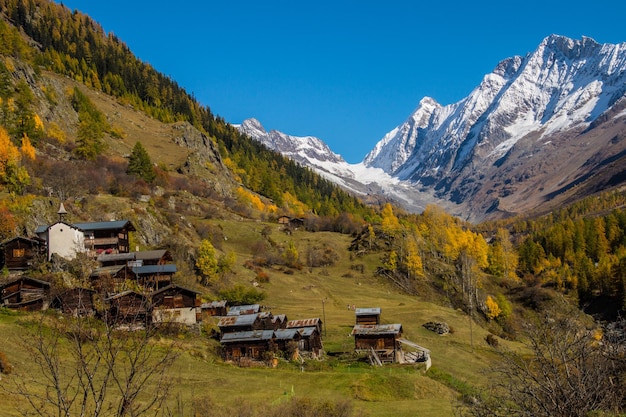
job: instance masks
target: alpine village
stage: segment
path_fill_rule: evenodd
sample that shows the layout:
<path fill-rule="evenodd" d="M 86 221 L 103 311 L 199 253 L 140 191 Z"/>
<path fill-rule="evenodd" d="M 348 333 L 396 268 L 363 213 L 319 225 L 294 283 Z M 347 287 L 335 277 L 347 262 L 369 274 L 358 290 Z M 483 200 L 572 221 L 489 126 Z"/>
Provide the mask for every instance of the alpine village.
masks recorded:
<path fill-rule="evenodd" d="M 240 132 L 156 69 L 136 58 L 126 45 L 85 14 L 48 0 L 0 0 L 0 416 L 564 416 L 626 416 L 626 201 L 624 152 L 612 159 L 613 182 L 587 188 L 582 180 L 562 199 L 517 212 L 490 211 L 480 222 L 467 222 L 433 203 L 417 214 L 383 195 L 354 193 Z M 626 136 L 623 122 L 614 142 Z"/>

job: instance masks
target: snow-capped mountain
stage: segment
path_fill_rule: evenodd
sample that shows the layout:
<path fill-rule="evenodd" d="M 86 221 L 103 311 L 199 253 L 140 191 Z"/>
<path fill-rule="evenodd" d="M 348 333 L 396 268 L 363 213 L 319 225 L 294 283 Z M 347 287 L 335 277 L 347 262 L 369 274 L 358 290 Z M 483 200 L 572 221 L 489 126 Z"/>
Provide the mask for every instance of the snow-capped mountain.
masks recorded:
<path fill-rule="evenodd" d="M 240 127 L 244 132 L 301 163 L 341 178 L 350 177 L 351 183 L 342 185 L 354 188 L 354 183 L 365 177 L 361 172 L 369 172 L 370 188 L 378 181 L 382 191 L 413 207 L 423 207 L 425 200 L 441 203 L 454 213 L 471 220 L 549 207 L 550 202 L 563 201 L 577 193 L 587 194 L 626 181 L 626 44 L 600 44 L 589 38 L 574 40 L 562 36 L 552 35 L 543 40 L 537 50 L 524 57 L 517 56 L 503 60 L 467 97 L 456 103 L 445 106 L 428 97 L 422 99 L 412 115 L 382 138 L 361 164 L 349 165 L 317 138 L 298 138 L 275 132 L 265 133 L 265 139 L 259 139 L 263 130 L 257 122 L 248 128 Z M 388 174 L 377 181 L 375 172 Z M 332 170 L 324 164 L 333 163 Z"/>
<path fill-rule="evenodd" d="M 384 199 L 402 199 L 404 205 L 419 211 L 423 206 L 413 206 L 412 198 L 402 198 L 394 194 L 389 194 L 388 190 L 402 188 L 399 181 L 386 173 L 382 169 L 375 167 L 367 167 L 363 164 L 349 164 L 339 155 L 333 152 L 321 139 L 311 136 L 302 137 L 290 135 L 274 130 L 267 132 L 260 122 L 253 118 L 244 120 L 240 125 L 234 125 L 239 131 L 260 142 L 269 148 L 279 152 L 304 166 L 307 166 L 315 170 L 321 175 L 345 188 L 363 196 L 380 196 Z"/>
<path fill-rule="evenodd" d="M 284 155 L 304 165 L 314 165 L 320 162 L 340 163 L 345 161 L 341 156 L 335 153 L 321 139 L 311 136 L 299 137 L 290 135 L 274 130 L 267 132 L 259 121 L 253 118 L 242 121 L 242 125 L 236 125 L 239 131 L 246 134 L 252 138 L 261 142 L 271 149 L 280 152 Z"/>

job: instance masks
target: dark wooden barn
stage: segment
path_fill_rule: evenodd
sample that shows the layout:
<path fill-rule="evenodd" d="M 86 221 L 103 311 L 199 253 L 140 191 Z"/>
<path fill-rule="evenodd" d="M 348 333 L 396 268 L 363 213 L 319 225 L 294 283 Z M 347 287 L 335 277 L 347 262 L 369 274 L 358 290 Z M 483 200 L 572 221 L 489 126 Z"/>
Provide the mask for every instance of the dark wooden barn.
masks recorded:
<path fill-rule="evenodd" d="M 100 267 L 94 270 L 90 276 L 91 283 L 94 288 L 99 291 L 103 291 L 106 293 L 117 293 L 124 287 L 125 281 L 137 281 L 137 277 L 131 268 L 126 265 L 114 265 L 110 266 Z"/>
<path fill-rule="evenodd" d="M 32 278 L 23 276 L 7 283 L 2 286 L 0 291 L 1 297 L 0 301 L 2 305 L 8 308 L 30 311 L 46 310 L 49 303 L 50 283 Z"/>
<path fill-rule="evenodd" d="M 157 264 L 155 265 L 150 265 L 134 266 L 131 268 L 134 274 L 136 275 L 138 283 L 144 287 L 155 290 L 168 286 L 172 283 L 172 276 L 177 272 L 177 268 L 175 264 Z"/>
<path fill-rule="evenodd" d="M 287 316 L 284 314 L 280 314 L 278 315 L 274 315 L 272 318 L 272 328 L 275 330 L 282 329 L 286 328 L 287 321 Z"/>
<path fill-rule="evenodd" d="M 398 339 L 402 336 L 402 324 L 384 324 L 382 325 L 355 325 L 352 331 L 355 341 L 355 351 L 360 352 L 365 352 L 372 355 L 377 362 L 395 362 L 399 359 L 396 354 L 400 348 Z"/>
<path fill-rule="evenodd" d="M 288 359 L 295 359 L 290 355 L 295 355 L 298 350 L 300 350 L 300 342 L 302 338 L 302 334 L 300 333 L 299 329 L 279 329 L 274 331 L 274 341 L 278 350 L 282 351 Z"/>
<path fill-rule="evenodd" d="M 221 300 L 219 301 L 213 301 L 205 303 L 202 303 L 201 308 L 202 319 L 206 320 L 212 317 L 221 316 L 227 316 L 227 300 Z"/>
<path fill-rule="evenodd" d="M 2 256 L 0 267 L 5 267 L 10 271 L 23 271 L 31 268 L 36 257 L 41 256 L 44 260 L 46 252 L 45 242 L 38 239 L 33 239 L 22 237 L 15 237 L 0 244 L 1 248 Z"/>
<path fill-rule="evenodd" d="M 239 362 L 244 358 L 248 358 L 254 360 L 263 360 L 265 352 L 271 352 L 276 349 L 274 341 L 274 330 L 252 330 L 246 331 L 227 333 L 223 334 L 221 341 L 224 360 Z"/>
<path fill-rule="evenodd" d="M 60 290 L 52 298 L 50 307 L 58 310 L 65 314 L 76 316 L 91 316 L 95 315 L 94 295 L 96 294 L 96 290 L 85 288 L 73 288 Z"/>
<path fill-rule="evenodd" d="M 143 294 L 133 291 L 126 291 L 112 296 L 104 300 L 108 307 L 105 313 L 105 320 L 110 323 L 135 325 L 140 326 L 144 326 L 150 324 L 150 315 L 151 311 L 148 299 Z"/>
<path fill-rule="evenodd" d="M 381 308 L 356 308 L 355 311 L 356 320 L 356 324 L 369 325 L 376 325 L 380 324 Z"/>
<path fill-rule="evenodd" d="M 307 352 L 313 355 L 313 357 L 318 357 L 322 354 L 323 347 L 321 335 L 316 327 L 307 327 L 303 328 L 299 328 L 298 330 L 301 336 L 298 347 L 301 352 Z"/>

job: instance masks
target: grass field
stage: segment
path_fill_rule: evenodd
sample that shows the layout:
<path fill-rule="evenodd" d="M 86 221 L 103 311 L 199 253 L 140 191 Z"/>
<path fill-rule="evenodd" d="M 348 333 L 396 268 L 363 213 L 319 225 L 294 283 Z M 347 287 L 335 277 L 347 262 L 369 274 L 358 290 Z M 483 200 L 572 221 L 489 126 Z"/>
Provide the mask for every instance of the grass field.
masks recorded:
<path fill-rule="evenodd" d="M 275 314 L 286 314 L 289 320 L 317 317 L 324 319 L 323 334 L 325 350 L 333 355 L 324 361 L 307 363 L 303 366 L 284 361 L 275 368 L 240 368 L 223 362 L 215 353 L 217 343 L 202 336 L 180 335 L 181 355 L 170 372 L 175 386 L 168 406 L 184 415 L 190 415 L 192 399 L 209 399 L 215 403 L 233 407 L 245 403 L 257 406 L 269 406 L 288 400 L 293 396 L 332 401 L 350 400 L 360 416 L 422 416 L 426 417 L 453 416 L 459 393 L 425 374 L 422 367 L 395 365 L 376 368 L 354 360 L 352 354 L 354 343 L 350 333 L 355 320 L 354 311 L 347 306 L 382 308 L 381 321 L 385 323 L 402 323 L 404 337 L 431 350 L 432 366 L 439 374 L 470 387 L 481 387 L 486 381 L 482 371 L 489 366 L 493 354 L 485 341 L 486 331 L 475 324 L 471 336 L 467 317 L 461 312 L 421 298 L 404 294 L 373 276 L 380 254 L 352 260 L 347 249 L 351 237 L 332 233 L 310 233 L 299 231 L 289 236 L 279 231 L 277 225 L 272 225 L 272 240 L 280 244 L 293 241 L 300 253 L 305 253 L 309 245 L 329 245 L 340 255 L 334 266 L 286 272 L 277 268 L 267 269 L 270 279 L 262 288 L 268 296 L 263 302 Z M 251 257 L 249 249 L 254 242 L 262 239 L 261 230 L 268 224 L 248 221 L 219 221 L 225 236 L 223 251 L 234 251 L 238 257 L 235 272 L 229 279 L 233 283 L 251 283 L 255 274 L 241 265 Z M 16 370 L 13 375 L 4 376 L 0 384 L 7 387 L 14 383 L 21 372 L 37 372 L 23 348 L 23 327 L 18 323 L 29 316 L 0 313 L 0 347 Z M 0 391 L 0 416 L 19 415 L 13 406 L 20 406 L 19 400 Z M 428 321 L 444 321 L 453 329 L 452 333 L 442 337 L 421 326 Z M 364 265 L 364 273 L 353 270 L 350 266 L 357 263 Z"/>

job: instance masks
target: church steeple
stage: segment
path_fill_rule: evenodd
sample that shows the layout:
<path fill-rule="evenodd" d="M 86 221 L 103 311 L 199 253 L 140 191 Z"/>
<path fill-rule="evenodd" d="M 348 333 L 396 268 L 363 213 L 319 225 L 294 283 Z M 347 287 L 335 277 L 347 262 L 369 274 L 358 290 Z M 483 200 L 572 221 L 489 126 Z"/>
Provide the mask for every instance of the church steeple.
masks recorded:
<path fill-rule="evenodd" d="M 61 222 L 64 220 L 64 216 L 67 215 L 67 212 L 62 202 L 61 201 L 59 209 L 57 213 L 59 216 L 59 221 Z"/>

